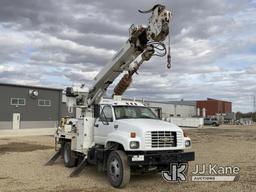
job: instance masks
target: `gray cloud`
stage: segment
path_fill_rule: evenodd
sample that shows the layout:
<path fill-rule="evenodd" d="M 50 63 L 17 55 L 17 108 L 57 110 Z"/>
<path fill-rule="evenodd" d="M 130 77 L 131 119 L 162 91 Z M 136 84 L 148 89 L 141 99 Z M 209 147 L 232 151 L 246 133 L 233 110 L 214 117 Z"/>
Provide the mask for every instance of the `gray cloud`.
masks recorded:
<path fill-rule="evenodd" d="M 255 2 L 248 0 L 236 0 L 231 2 L 227 0 L 210 0 L 206 1 L 190 0 L 157 1 L 153 0 L 129 1 L 116 2 L 116 0 L 98 1 L 65 0 L 61 1 L 47 0 L 43 1 L 37 0 L 18 1 L 1 0 L 0 5 L 0 81 L 7 82 L 63 87 L 78 82 L 85 82 L 90 85 L 95 74 L 101 69 L 128 38 L 128 29 L 131 24 L 147 24 L 148 14 L 138 14 L 138 9 L 149 9 L 156 3 L 162 3 L 172 10 L 173 14 L 172 27 L 172 71 L 166 70 L 166 59 L 156 57 L 142 66 L 140 75 L 135 77 L 131 88 L 126 92 L 126 96 L 160 100 L 184 99 L 203 99 L 209 96 L 233 101 L 235 110 L 250 111 L 251 102 L 247 98 L 256 93 L 255 66 L 255 50 L 254 46 L 256 41 L 255 30 Z M 117 82 L 109 88 L 109 95 Z"/>

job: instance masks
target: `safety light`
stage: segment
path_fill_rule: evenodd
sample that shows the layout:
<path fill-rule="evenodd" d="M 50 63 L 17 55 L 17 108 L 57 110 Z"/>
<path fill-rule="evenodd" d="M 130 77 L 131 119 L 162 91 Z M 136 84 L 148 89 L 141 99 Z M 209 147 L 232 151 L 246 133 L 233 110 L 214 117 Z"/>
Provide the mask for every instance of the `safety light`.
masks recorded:
<path fill-rule="evenodd" d="M 136 132 L 131 132 L 130 135 L 131 138 L 136 138 Z"/>

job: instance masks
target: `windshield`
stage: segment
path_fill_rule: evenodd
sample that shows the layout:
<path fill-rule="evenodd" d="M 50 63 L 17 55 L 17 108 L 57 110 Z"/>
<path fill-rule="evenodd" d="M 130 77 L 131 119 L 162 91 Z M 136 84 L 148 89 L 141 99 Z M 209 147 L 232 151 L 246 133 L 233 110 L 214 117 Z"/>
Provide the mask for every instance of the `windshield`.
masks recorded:
<path fill-rule="evenodd" d="M 114 106 L 114 110 L 116 118 L 117 119 L 121 119 L 138 118 L 156 119 L 158 119 L 158 118 L 149 108 L 141 106 Z"/>

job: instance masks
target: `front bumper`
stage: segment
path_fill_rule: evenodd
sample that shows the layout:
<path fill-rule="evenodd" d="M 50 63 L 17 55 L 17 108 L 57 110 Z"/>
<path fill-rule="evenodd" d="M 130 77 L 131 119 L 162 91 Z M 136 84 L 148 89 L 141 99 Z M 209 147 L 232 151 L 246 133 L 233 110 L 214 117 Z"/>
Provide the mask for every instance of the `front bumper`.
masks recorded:
<path fill-rule="evenodd" d="M 128 154 L 128 163 L 130 166 L 145 165 L 168 165 L 171 163 L 179 163 L 183 162 L 194 161 L 195 159 L 195 153 L 193 152 L 176 152 L 172 153 L 164 152 L 158 152 L 154 153 L 150 153 L 132 154 Z"/>

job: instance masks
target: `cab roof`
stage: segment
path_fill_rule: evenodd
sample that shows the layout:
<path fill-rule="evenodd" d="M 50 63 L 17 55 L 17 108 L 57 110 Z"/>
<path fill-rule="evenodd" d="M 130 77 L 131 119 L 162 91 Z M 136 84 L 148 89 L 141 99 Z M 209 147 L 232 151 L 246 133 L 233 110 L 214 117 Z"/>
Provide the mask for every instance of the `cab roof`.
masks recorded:
<path fill-rule="evenodd" d="M 106 99 L 102 99 L 100 103 L 101 105 L 105 105 L 120 106 L 144 106 L 143 104 L 135 101 L 120 100 Z"/>

